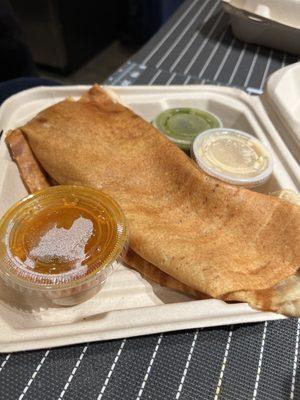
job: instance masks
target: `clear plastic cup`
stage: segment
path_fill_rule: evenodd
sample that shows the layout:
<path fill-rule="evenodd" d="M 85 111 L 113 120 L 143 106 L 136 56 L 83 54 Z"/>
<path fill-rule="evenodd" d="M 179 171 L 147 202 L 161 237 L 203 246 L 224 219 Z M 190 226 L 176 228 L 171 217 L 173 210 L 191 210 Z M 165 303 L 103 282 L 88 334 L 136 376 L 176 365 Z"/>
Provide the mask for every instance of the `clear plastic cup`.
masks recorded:
<path fill-rule="evenodd" d="M 222 121 L 214 114 L 210 112 L 196 108 L 182 107 L 175 108 L 172 108 L 165 110 L 158 115 L 153 122 L 153 125 L 170 139 L 174 143 L 183 150 L 188 152 L 195 137 L 200 133 L 209 129 L 221 127 L 223 126 Z"/>
<path fill-rule="evenodd" d="M 195 139 L 191 147 L 191 155 L 195 160 L 200 168 L 208 174 L 228 183 L 241 186 L 249 187 L 249 188 L 261 185 L 269 179 L 273 170 L 273 162 L 271 152 L 256 138 L 245 132 L 233 129 L 222 128 L 208 130 L 198 135 Z"/>
<path fill-rule="evenodd" d="M 119 205 L 109 196 L 99 190 L 88 187 L 78 186 L 55 186 L 38 192 L 25 198 L 10 208 L 0 221 L 0 276 L 7 285 L 30 297 L 35 296 L 37 300 L 42 297 L 50 300 L 53 304 L 64 305 L 73 305 L 84 301 L 94 295 L 112 272 L 117 261 L 123 256 L 127 246 L 127 231 L 125 217 Z"/>

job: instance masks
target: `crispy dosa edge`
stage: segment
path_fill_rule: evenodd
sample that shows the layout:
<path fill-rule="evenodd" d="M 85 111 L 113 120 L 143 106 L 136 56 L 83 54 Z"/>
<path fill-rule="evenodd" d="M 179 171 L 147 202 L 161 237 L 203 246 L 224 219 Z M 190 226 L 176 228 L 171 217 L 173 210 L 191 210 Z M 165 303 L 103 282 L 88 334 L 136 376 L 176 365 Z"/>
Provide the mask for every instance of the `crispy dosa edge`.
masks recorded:
<path fill-rule="evenodd" d="M 124 259 L 125 264 L 139 272 L 143 277 L 156 283 L 160 284 L 160 285 L 183 293 L 196 299 L 208 299 L 208 296 L 198 291 L 193 289 L 173 278 L 169 275 L 165 273 L 155 266 L 142 258 L 138 255 L 129 247 Z"/>
<path fill-rule="evenodd" d="M 5 140 L 7 146 L 10 154 L 12 158 L 16 163 L 19 170 L 20 176 L 28 192 L 31 193 L 47 187 L 50 186 L 46 177 L 46 172 L 44 171 L 32 152 L 30 147 L 21 130 L 17 129 L 7 133 Z"/>
<path fill-rule="evenodd" d="M 5 141 L 13 160 L 15 161 L 19 170 L 21 178 L 29 194 L 37 191 L 58 184 L 50 178 L 52 177 L 46 177 L 46 173 L 39 164 L 35 158 L 25 137 L 20 129 L 8 132 Z M 205 299 L 209 297 L 183 284 L 157 268 L 137 255 L 130 247 L 125 257 L 124 261 L 128 267 L 137 271 L 145 278 L 167 288 L 183 293 L 196 299 Z"/>
<path fill-rule="evenodd" d="M 199 268 L 196 263 L 192 268 L 190 264 L 182 271 L 185 261 L 184 256 L 181 263 L 174 267 L 173 259 L 163 259 L 163 254 L 158 252 L 156 258 L 150 248 L 144 251 L 144 237 L 139 238 L 135 237 L 133 250 L 148 261 L 157 265 L 165 272 L 171 274 L 176 278 L 188 285 L 206 292 L 215 297 L 227 300 L 246 301 L 256 308 L 278 311 L 291 315 L 300 314 L 300 309 L 295 309 L 298 299 L 291 282 L 297 279 L 296 273 L 300 263 L 299 245 L 300 229 L 299 225 L 300 217 L 300 209 L 279 199 L 272 199 L 268 196 L 252 192 L 245 189 L 233 187 L 218 181 L 199 172 L 182 154 L 176 147 L 156 132 L 157 146 L 163 147 L 169 162 L 170 154 L 175 159 L 171 161 L 178 169 L 182 168 L 188 181 L 197 181 L 201 189 L 206 189 L 204 198 L 210 206 L 215 206 L 216 212 L 220 206 L 220 198 L 227 208 L 228 218 L 232 213 L 232 218 L 236 217 L 235 212 L 241 213 L 239 231 L 246 230 L 261 240 L 255 246 L 260 246 L 260 250 L 264 256 L 272 254 L 272 258 L 262 266 L 246 270 L 237 252 L 235 263 L 241 266 L 240 270 L 227 270 L 224 265 L 219 271 L 215 266 L 208 262 L 206 266 Z M 119 104 L 113 99 L 101 88 L 94 86 L 89 92 L 84 95 L 80 102 L 85 103 L 84 107 L 75 107 L 74 111 L 86 113 L 82 121 L 93 115 L 95 119 L 101 113 L 113 114 L 117 117 L 120 112 L 127 118 L 136 120 L 139 128 L 147 130 L 148 138 L 154 135 L 154 128 Z M 22 129 L 28 138 L 36 155 L 47 171 L 51 173 L 55 170 L 41 149 L 42 142 L 37 142 L 37 132 L 41 125 L 41 119 L 51 118 L 56 112 L 55 106 L 60 112 L 59 117 L 65 122 L 63 115 L 66 110 L 63 101 L 57 105 L 44 111 Z M 255 223 L 265 214 L 269 216 L 260 225 Z M 221 256 L 230 263 L 230 248 L 228 253 Z M 54 176 L 65 184 L 66 176 Z M 133 124 L 130 130 L 126 132 L 127 138 L 134 131 Z M 239 243 L 241 250 L 248 245 L 250 243 Z M 247 262 L 249 267 L 255 261 L 250 258 Z M 209 208 L 207 203 L 206 210 L 210 214 L 214 207 Z M 243 286 L 251 288 L 250 290 L 241 290 Z M 234 247 L 234 242 L 227 243 Z M 274 245 L 274 253 L 270 252 Z M 285 286 L 286 290 L 278 289 Z M 191 190 L 190 196 L 194 195 Z"/>

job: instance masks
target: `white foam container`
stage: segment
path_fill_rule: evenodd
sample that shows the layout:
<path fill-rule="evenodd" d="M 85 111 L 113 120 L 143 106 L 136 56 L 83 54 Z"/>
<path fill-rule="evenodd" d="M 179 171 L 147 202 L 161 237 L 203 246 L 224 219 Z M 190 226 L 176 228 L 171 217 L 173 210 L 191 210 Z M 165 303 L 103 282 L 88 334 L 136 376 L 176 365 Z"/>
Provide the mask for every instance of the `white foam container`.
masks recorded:
<path fill-rule="evenodd" d="M 280 50 L 296 54 L 300 54 L 300 0 L 222 0 L 223 6 L 226 12 L 230 15 L 233 33 L 239 39 L 246 42 L 254 43 Z"/>
<path fill-rule="evenodd" d="M 128 269 L 120 264 L 116 272 L 112 274 L 100 292 L 93 298 L 77 306 L 55 308 L 45 304 L 35 304 L 35 299 L 24 299 L 0 282 L 0 352 L 8 352 L 66 345 L 83 342 L 120 338 L 176 330 L 279 319 L 285 317 L 272 313 L 255 311 L 246 304 L 227 304 L 218 300 L 193 300 L 184 295 L 148 282 L 136 272 Z M 162 110 L 173 107 L 188 106 L 202 108 L 217 114 L 222 120 L 226 127 L 244 130 L 258 138 L 269 147 L 274 159 L 274 172 L 271 179 L 264 185 L 257 189 L 266 193 L 277 191 L 283 188 L 300 192 L 300 169 L 268 115 L 261 97 L 251 96 L 240 90 L 216 86 L 191 86 L 140 86 L 111 88 L 133 109 L 150 122 Z M 0 128 L 5 131 L 23 124 L 44 108 L 69 96 L 78 97 L 87 90 L 88 86 L 71 86 L 67 87 L 43 87 L 27 90 L 11 97 L 0 108 Z M 26 194 L 15 163 L 11 160 L 2 137 L 0 144 L 0 214 L 4 213 L 7 208 Z"/>
<path fill-rule="evenodd" d="M 281 69 L 272 74 L 266 84 L 265 91 L 262 97 L 263 104 L 273 122 L 281 133 L 282 137 L 298 162 L 300 162 L 300 64 L 299 62 Z M 300 9 L 299 11 L 299 23 L 300 21 Z"/>

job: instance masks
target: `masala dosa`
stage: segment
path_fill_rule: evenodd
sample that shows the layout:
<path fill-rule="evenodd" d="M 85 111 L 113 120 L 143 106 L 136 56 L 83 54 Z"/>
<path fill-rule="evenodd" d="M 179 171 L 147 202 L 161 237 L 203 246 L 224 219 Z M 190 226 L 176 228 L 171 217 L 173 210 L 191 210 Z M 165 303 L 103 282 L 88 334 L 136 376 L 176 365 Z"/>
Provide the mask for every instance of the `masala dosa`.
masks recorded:
<path fill-rule="evenodd" d="M 249 302 L 253 307 L 281 312 L 291 315 L 300 315 L 299 297 L 296 273 L 300 265 L 300 208 L 282 200 L 223 183 L 201 172 L 186 155 L 148 123 L 111 97 L 101 87 L 95 86 L 79 101 L 63 101 L 41 112 L 37 117 L 21 128 L 26 137 L 35 156 L 49 175 L 60 184 L 81 184 L 94 186 L 113 196 L 122 206 L 129 224 L 130 246 L 136 254 L 184 284 L 215 298 Z"/>
<path fill-rule="evenodd" d="M 7 133 L 5 140 L 12 158 L 15 162 L 19 170 L 21 178 L 29 194 L 33 193 L 37 191 L 51 186 L 56 183 L 49 177 L 47 177 L 45 172 L 35 158 L 25 137 L 20 129 L 16 129 Z M 183 293 L 196 299 L 205 299 L 209 297 L 187 286 L 165 273 L 136 254 L 133 250 L 129 248 L 125 256 L 123 261 L 128 267 L 137 271 L 146 279 L 159 284 L 170 289 Z"/>
<path fill-rule="evenodd" d="M 144 259 L 137 254 L 130 248 L 129 248 L 125 256 L 123 261 L 126 265 L 135 270 L 139 272 L 143 277 L 160 285 L 168 288 L 185 294 L 196 299 L 208 299 L 208 296 L 186 285 L 175 279 Z"/>
<path fill-rule="evenodd" d="M 31 193 L 49 186 L 49 184 L 44 172 L 36 159 L 33 154 L 29 145 L 22 134 L 21 130 L 17 129 L 16 130 L 9 132 L 6 137 L 8 141 L 5 142 L 10 144 L 7 146 L 9 151 L 12 158 L 16 163 L 18 167 L 22 180 L 28 192 Z"/>

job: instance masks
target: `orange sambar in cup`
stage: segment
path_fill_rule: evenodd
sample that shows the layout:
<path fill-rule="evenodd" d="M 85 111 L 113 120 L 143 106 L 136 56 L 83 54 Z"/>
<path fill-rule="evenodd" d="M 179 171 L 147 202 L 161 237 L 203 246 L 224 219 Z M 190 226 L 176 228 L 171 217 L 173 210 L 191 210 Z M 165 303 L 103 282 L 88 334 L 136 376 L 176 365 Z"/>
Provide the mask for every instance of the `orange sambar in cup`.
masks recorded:
<path fill-rule="evenodd" d="M 59 305 L 71 305 L 79 303 L 89 298 L 96 293 L 111 272 L 116 261 L 123 255 L 127 241 L 127 232 L 125 218 L 120 206 L 109 196 L 99 190 L 88 187 L 78 186 L 55 186 L 38 192 L 25 198 L 9 209 L 0 221 L 0 275 L 6 284 L 23 293 L 44 297 Z"/>

